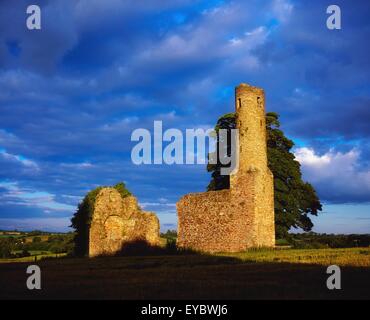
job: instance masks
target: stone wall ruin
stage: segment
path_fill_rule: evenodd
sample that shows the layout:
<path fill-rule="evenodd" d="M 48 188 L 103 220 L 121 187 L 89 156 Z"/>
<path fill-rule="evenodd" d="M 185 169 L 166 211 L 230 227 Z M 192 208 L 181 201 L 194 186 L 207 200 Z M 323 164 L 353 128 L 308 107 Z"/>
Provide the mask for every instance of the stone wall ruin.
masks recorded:
<path fill-rule="evenodd" d="M 118 191 L 113 188 L 107 187 L 101 189 L 96 198 L 89 233 L 89 256 L 93 257 L 101 255 L 112 255 L 121 251 L 125 244 L 137 241 L 144 241 L 153 246 L 159 245 L 160 241 L 159 232 L 159 221 L 154 213 L 142 211 L 137 203 L 137 199 L 133 196 L 122 197 Z"/>

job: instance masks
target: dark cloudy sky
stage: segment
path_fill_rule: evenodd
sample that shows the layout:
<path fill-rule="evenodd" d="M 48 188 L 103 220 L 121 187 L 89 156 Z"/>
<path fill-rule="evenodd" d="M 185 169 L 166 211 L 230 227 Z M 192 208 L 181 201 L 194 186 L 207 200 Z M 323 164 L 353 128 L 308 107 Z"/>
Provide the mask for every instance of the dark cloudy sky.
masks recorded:
<path fill-rule="evenodd" d="M 137 197 L 144 208 L 158 213 L 163 229 L 174 228 L 176 224 L 175 202 L 185 193 L 204 190 L 210 178 L 203 165 L 150 165 L 136 166 L 131 162 L 130 153 L 134 143 L 130 141 L 131 132 L 137 128 L 152 128 L 154 120 L 162 120 L 165 128 L 212 128 L 219 115 L 233 110 L 233 89 L 240 81 L 265 88 L 267 110 L 279 112 L 285 133 L 296 142 L 295 153 L 302 165 L 305 179 L 313 184 L 324 204 L 324 211 L 315 221 L 315 232 L 370 233 L 370 1 L 334 1 L 342 11 L 342 30 L 328 30 L 326 26 L 326 9 L 333 1 L 300 1 L 286 0 L 252 1 L 142 0 L 138 1 L 104 0 L 90 0 L 10 1 L 0 0 L 0 228 L 66 230 L 77 203 L 86 192 L 98 185 L 109 185 L 123 180 Z M 42 29 L 30 31 L 26 27 L 26 6 L 39 3 L 42 11 Z"/>

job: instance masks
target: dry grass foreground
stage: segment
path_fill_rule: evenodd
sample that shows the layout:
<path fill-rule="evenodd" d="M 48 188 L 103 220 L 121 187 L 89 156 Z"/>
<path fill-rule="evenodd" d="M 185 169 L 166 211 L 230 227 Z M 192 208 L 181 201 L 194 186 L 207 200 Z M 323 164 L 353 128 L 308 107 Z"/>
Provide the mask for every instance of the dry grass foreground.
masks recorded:
<path fill-rule="evenodd" d="M 233 254 L 227 254 L 227 256 L 235 257 L 244 261 L 253 262 L 281 262 L 292 263 L 315 264 L 327 266 L 332 265 L 347 266 L 362 267 L 366 267 L 370 268 L 370 248 L 344 248 L 342 249 L 303 249 L 269 250 L 270 249 L 262 250 L 251 250 L 244 252 Z"/>
<path fill-rule="evenodd" d="M 182 255 L 110 257 L 87 259 L 62 258 L 37 262 L 42 271 L 42 290 L 26 290 L 26 268 L 28 263 L 0 264 L 0 299 L 16 298 L 31 299 L 184 299 L 370 299 L 370 248 L 352 248 L 350 249 L 278 250 L 251 250 L 242 253 L 212 256 L 202 255 Z M 326 267 L 331 264 L 336 264 L 342 267 L 342 290 L 327 290 L 326 285 Z"/>

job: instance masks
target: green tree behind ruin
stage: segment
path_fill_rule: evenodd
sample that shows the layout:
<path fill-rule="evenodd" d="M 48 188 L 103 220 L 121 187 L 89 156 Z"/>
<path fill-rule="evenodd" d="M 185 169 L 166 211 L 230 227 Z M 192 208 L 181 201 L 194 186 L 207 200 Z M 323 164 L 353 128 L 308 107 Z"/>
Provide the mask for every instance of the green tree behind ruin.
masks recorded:
<path fill-rule="evenodd" d="M 11 256 L 12 249 L 13 245 L 12 238 L 0 238 L 0 258 L 10 258 Z"/>
<path fill-rule="evenodd" d="M 308 214 L 317 216 L 318 211 L 322 210 L 322 206 L 313 186 L 307 182 L 303 181 L 299 162 L 295 160 L 295 156 L 291 151 L 295 143 L 286 137 L 280 127 L 279 114 L 272 112 L 266 114 L 267 146 L 268 165 L 274 176 L 274 194 L 275 216 L 275 229 L 277 238 L 283 238 L 288 232 L 291 227 L 300 228 L 306 231 L 312 230 L 313 224 Z M 230 188 L 230 181 L 229 176 L 224 176 L 219 173 L 222 165 L 219 161 L 217 164 L 207 164 L 207 171 L 212 173 L 212 177 L 207 189 L 209 191 L 226 189 Z M 236 128 L 236 118 L 235 113 L 228 113 L 219 118 L 215 127 L 216 134 L 221 129 L 231 130 Z M 227 155 L 230 155 L 231 151 L 230 142 L 227 142 Z M 228 137 L 230 140 L 230 133 Z M 219 141 L 219 134 L 217 138 Z"/>
<path fill-rule="evenodd" d="M 72 224 L 70 225 L 77 231 L 74 238 L 75 246 L 75 254 L 78 256 L 85 256 L 88 252 L 89 228 L 90 226 L 95 203 L 96 198 L 101 189 L 105 187 L 101 186 L 94 189 L 87 193 L 83 200 L 79 204 L 77 210 L 71 220 Z M 123 199 L 128 196 L 132 194 L 128 190 L 123 182 L 121 182 L 113 186 L 121 195 Z"/>

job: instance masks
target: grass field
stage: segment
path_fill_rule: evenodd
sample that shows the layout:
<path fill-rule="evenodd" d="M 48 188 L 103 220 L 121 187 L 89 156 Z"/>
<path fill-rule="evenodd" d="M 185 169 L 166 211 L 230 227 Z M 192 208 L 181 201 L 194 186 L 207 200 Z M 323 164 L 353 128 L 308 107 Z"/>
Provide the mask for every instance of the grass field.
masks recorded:
<path fill-rule="evenodd" d="M 304 250 L 283 249 L 277 250 L 252 250 L 232 255 L 221 254 L 216 256 L 198 255 L 175 255 L 128 257 L 104 257 L 92 259 L 66 258 L 47 260 L 37 262 L 42 272 L 42 290 L 26 290 L 26 269 L 29 263 L 10 263 L 0 264 L 0 299 L 16 298 L 29 299 L 59 299 L 63 298 L 74 299 L 275 299 L 356 299 L 370 299 L 370 248 L 353 248 L 351 249 L 326 249 Z M 326 267 L 331 264 L 341 265 L 342 283 L 342 290 L 328 290 L 326 286 Z"/>
<path fill-rule="evenodd" d="M 11 263 L 30 262 L 36 262 L 46 258 L 58 258 L 65 257 L 67 253 L 60 253 L 58 254 L 49 252 L 39 251 L 32 251 L 32 250 L 28 252 L 32 255 L 31 256 L 18 258 L 0 259 L 0 264 L 5 263 Z M 13 252 L 16 253 L 17 251 Z"/>
<path fill-rule="evenodd" d="M 276 250 L 252 250 L 245 252 L 234 254 L 227 254 L 227 256 L 232 256 L 247 262 L 267 262 L 274 263 L 281 262 L 290 263 L 309 264 L 330 265 L 334 264 L 342 266 L 366 267 L 370 268 L 370 248 L 345 248 L 343 249 L 298 249 Z"/>
<path fill-rule="evenodd" d="M 0 234 L 0 238 L 20 238 L 25 236 L 22 235 L 12 235 L 4 234 Z"/>

